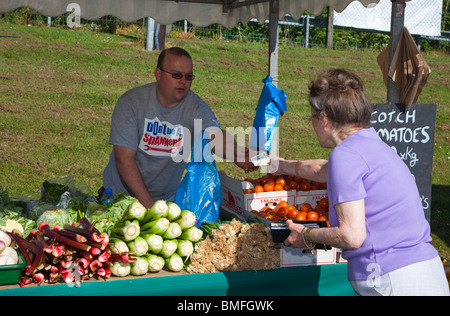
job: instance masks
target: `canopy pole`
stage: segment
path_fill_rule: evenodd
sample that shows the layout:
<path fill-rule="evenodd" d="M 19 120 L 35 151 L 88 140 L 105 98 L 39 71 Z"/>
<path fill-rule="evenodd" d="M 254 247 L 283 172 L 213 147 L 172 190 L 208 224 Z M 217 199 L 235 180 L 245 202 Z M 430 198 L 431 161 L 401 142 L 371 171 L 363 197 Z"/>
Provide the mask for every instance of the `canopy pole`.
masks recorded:
<path fill-rule="evenodd" d="M 279 0 L 270 0 L 269 4 L 270 8 L 269 13 L 269 74 L 272 78 L 274 85 L 277 86 L 278 82 L 278 55 L 279 33 L 278 19 L 279 15 Z"/>
<path fill-rule="evenodd" d="M 272 82 L 277 88 L 278 82 L 278 55 L 279 33 L 279 0 L 270 0 L 269 4 L 270 8 L 269 17 L 269 74 L 272 78 Z M 279 127 L 276 127 L 273 135 L 269 157 L 275 157 L 279 156 Z M 267 173 L 267 167 L 263 167 L 265 168 L 261 168 L 261 172 Z"/>
<path fill-rule="evenodd" d="M 333 49 L 333 43 L 334 23 L 334 11 L 332 7 L 328 7 L 327 22 L 326 45 L 328 49 Z"/>
<path fill-rule="evenodd" d="M 390 40 L 389 59 L 389 69 L 391 65 L 396 49 L 397 49 L 401 34 L 404 27 L 404 19 L 406 3 L 405 0 L 392 0 L 391 26 Z M 399 95 L 398 88 L 395 82 L 388 76 L 387 97 L 387 101 L 393 104 L 399 103 Z"/>

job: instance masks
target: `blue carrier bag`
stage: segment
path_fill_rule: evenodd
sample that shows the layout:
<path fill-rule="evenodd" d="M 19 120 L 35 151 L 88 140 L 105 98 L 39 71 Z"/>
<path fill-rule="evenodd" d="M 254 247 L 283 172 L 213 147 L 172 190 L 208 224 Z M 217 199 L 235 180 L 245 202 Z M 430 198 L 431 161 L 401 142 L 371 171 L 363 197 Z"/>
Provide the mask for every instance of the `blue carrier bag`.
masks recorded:
<path fill-rule="evenodd" d="M 272 142 L 276 129 L 278 120 L 280 115 L 282 116 L 287 109 L 286 102 L 286 95 L 283 91 L 278 89 L 272 82 L 272 77 L 269 75 L 263 80 L 264 86 L 259 99 L 253 124 L 250 140 L 250 148 L 257 151 L 261 150 L 265 150 L 266 152 L 270 152 Z"/>
<path fill-rule="evenodd" d="M 191 160 L 186 166 L 187 171 L 178 188 L 175 197 L 175 203 L 183 210 L 190 210 L 196 215 L 197 219 L 196 226 L 199 227 L 202 222 L 217 222 L 219 215 L 219 211 L 222 199 L 222 192 L 220 179 L 210 145 L 207 131 L 202 131 L 196 138 L 192 151 Z"/>

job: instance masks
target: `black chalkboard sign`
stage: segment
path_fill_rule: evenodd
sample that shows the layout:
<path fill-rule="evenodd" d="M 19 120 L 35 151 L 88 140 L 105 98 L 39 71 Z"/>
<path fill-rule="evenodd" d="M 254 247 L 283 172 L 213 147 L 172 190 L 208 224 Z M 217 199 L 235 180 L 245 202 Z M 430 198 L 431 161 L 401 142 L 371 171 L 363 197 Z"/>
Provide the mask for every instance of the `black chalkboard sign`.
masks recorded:
<path fill-rule="evenodd" d="M 415 179 L 421 196 L 425 215 L 428 221 L 430 220 L 431 202 L 432 172 L 434 140 L 436 113 L 437 106 L 434 104 L 414 104 L 409 110 L 405 110 L 405 106 L 393 104 L 372 104 L 372 125 L 376 130 L 381 139 L 391 147 L 401 158 L 409 168 Z"/>

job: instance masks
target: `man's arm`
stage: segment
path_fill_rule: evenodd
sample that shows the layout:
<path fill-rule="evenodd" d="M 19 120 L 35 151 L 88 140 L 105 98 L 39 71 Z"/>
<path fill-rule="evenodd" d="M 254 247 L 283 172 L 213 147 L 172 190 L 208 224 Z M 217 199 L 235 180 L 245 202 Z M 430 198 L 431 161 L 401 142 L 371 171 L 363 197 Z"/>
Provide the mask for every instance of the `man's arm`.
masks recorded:
<path fill-rule="evenodd" d="M 248 147 L 239 146 L 232 135 L 224 130 L 215 128 L 210 130 L 210 137 L 211 147 L 214 154 L 221 158 L 229 160 L 234 162 L 237 166 L 241 168 L 246 172 L 251 172 L 256 171 L 259 167 L 254 166 L 254 165 L 249 159 L 257 154 L 257 153 L 247 148 Z"/>
<path fill-rule="evenodd" d="M 134 159 L 137 151 L 124 147 L 114 145 L 113 148 L 117 168 L 122 181 L 125 186 L 130 194 L 138 199 L 146 208 L 150 208 L 154 203 L 155 201 L 150 194 L 147 189 L 145 185 L 138 167 Z"/>

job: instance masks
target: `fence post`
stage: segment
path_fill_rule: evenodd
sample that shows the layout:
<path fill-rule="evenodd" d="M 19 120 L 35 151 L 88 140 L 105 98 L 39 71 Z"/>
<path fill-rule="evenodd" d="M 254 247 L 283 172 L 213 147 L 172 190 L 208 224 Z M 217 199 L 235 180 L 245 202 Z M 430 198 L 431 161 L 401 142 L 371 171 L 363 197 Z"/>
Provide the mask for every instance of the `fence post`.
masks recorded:
<path fill-rule="evenodd" d="M 304 21 L 304 45 L 307 49 L 309 46 L 309 36 L 310 20 L 310 16 L 308 15 L 306 15 L 303 21 Z"/>
<path fill-rule="evenodd" d="M 146 44 L 146 50 L 150 51 L 154 50 L 154 38 L 155 22 L 153 18 L 147 17 L 147 25 Z"/>
<path fill-rule="evenodd" d="M 327 25 L 326 40 L 326 44 L 327 48 L 332 49 L 333 47 L 333 43 L 334 23 L 334 10 L 330 7 L 328 7 L 327 20 Z"/>

